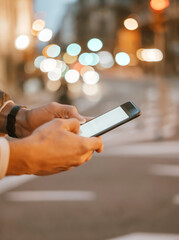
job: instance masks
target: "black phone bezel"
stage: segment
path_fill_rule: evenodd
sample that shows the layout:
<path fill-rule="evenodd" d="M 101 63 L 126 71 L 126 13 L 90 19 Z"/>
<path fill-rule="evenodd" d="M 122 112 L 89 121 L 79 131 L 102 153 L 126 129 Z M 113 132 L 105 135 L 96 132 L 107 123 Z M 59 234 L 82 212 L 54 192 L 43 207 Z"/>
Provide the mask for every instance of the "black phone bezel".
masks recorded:
<path fill-rule="evenodd" d="M 141 111 L 139 109 L 134 103 L 129 101 L 130 102 L 127 102 L 121 105 L 120 106 L 126 113 L 129 117 L 129 118 L 122 121 L 108 128 L 106 128 L 106 129 L 91 136 L 89 137 L 96 137 L 100 136 L 117 127 L 122 125 L 127 122 L 128 122 L 133 119 L 141 115 Z M 106 113 L 104 113 L 100 115 L 89 121 L 93 121 L 97 118 L 104 114 Z M 116 108 L 119 107 L 119 106 L 116 107 L 106 112 L 107 113 Z M 88 123 L 88 122 L 86 123 L 82 125 L 84 125 Z"/>

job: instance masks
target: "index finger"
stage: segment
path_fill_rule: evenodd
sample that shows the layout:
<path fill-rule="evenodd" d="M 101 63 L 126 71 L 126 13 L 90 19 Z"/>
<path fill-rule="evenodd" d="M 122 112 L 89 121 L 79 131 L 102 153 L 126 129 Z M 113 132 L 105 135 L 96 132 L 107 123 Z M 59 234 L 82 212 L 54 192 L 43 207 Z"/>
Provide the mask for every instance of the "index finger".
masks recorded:
<path fill-rule="evenodd" d="M 86 143 L 89 149 L 89 150 L 96 151 L 99 153 L 102 152 L 103 148 L 103 143 L 101 137 L 91 137 L 89 138 L 85 138 Z"/>

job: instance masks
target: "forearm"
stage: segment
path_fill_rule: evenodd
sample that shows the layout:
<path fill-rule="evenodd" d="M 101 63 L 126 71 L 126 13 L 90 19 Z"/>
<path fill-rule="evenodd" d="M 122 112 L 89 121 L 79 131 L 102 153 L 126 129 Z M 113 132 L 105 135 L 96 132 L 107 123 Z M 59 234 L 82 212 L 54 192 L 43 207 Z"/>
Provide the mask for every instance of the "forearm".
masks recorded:
<path fill-rule="evenodd" d="M 28 174 L 32 174 L 33 159 L 35 162 L 35 148 L 33 142 L 34 141 L 29 138 L 25 138 L 23 139 L 10 141 L 9 144 L 10 148 L 10 152 L 9 163 L 6 175 L 17 175 Z"/>

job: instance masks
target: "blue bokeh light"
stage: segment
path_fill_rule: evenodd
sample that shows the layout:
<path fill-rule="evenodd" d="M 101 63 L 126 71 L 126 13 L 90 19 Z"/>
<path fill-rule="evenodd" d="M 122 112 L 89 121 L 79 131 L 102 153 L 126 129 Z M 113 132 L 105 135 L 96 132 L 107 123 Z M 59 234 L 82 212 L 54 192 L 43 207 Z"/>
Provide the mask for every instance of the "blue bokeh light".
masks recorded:
<path fill-rule="evenodd" d="M 67 48 L 67 50 L 66 50 L 69 55 L 73 56 L 77 56 L 81 51 L 81 46 L 80 45 L 76 43 L 74 43 L 70 44 Z"/>
<path fill-rule="evenodd" d="M 97 38 L 93 38 L 89 40 L 87 44 L 87 46 L 91 51 L 95 51 L 95 52 L 100 50 L 103 46 L 103 44 L 101 40 Z"/>

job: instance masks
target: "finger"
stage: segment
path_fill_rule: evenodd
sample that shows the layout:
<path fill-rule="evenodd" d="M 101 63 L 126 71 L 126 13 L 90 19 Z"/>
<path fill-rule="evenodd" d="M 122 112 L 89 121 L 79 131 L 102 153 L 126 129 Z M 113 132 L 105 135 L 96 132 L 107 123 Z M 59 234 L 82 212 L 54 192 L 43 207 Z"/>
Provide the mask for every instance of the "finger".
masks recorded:
<path fill-rule="evenodd" d="M 68 131 L 78 134 L 79 132 L 80 124 L 78 120 L 76 119 L 70 118 L 72 119 L 61 120 L 63 121 L 62 123 L 62 127 Z"/>
<path fill-rule="evenodd" d="M 89 138 L 84 138 L 85 140 L 83 141 L 86 141 L 86 145 L 88 146 L 89 150 L 98 151 L 96 152 L 101 152 L 103 149 L 103 143 L 101 137 L 93 137 Z"/>
<path fill-rule="evenodd" d="M 96 150 L 97 153 L 101 153 L 103 150 L 103 142 L 101 146 L 98 150 Z M 98 138 L 102 141 L 102 138 L 99 136 Z"/>
<path fill-rule="evenodd" d="M 93 119 L 94 119 L 94 117 L 84 116 L 83 117 L 86 121 L 87 122 Z"/>
<path fill-rule="evenodd" d="M 85 160 L 86 158 L 85 162 L 89 161 L 91 159 L 94 152 L 95 151 L 89 151 L 86 155 Z"/>
<path fill-rule="evenodd" d="M 86 122 L 86 118 L 81 115 L 77 112 L 73 112 L 72 114 L 71 112 L 71 116 L 69 116 L 75 118 L 79 120 L 80 124 L 84 124 Z"/>

